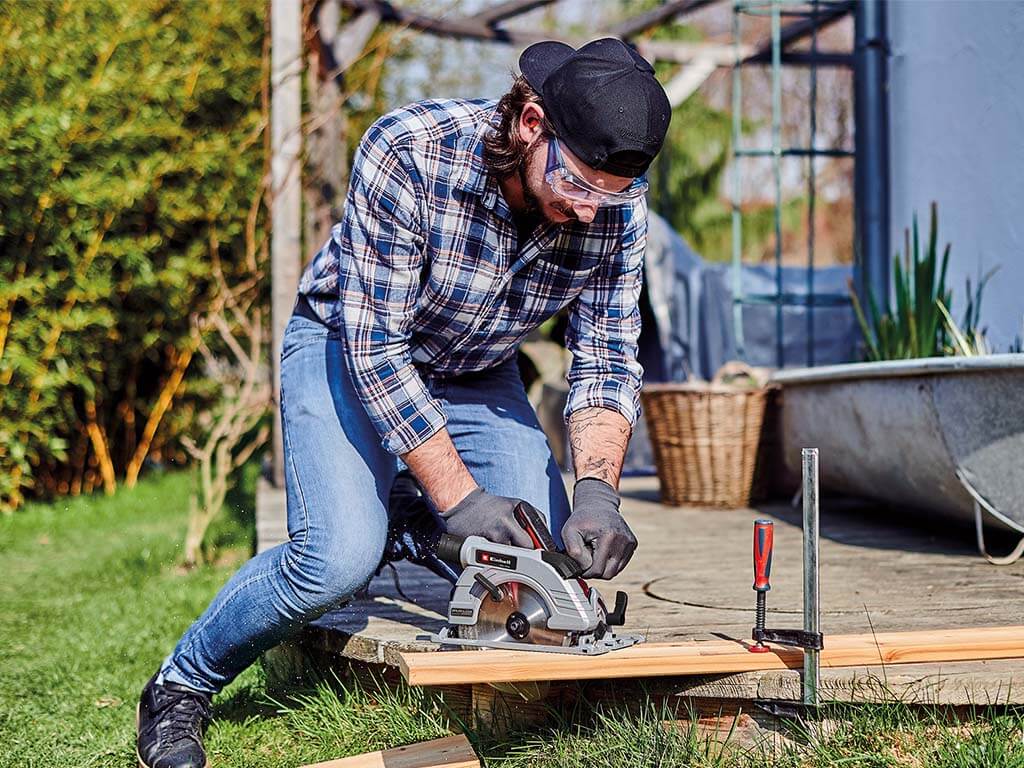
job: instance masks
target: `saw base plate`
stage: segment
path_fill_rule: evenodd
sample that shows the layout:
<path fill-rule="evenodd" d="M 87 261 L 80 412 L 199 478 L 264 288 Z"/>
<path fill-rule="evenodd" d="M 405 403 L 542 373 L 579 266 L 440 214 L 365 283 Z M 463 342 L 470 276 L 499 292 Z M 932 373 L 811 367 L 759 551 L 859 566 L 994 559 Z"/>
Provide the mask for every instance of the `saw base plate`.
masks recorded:
<path fill-rule="evenodd" d="M 585 642 L 576 646 L 560 646 L 524 643 L 515 641 L 492 641 L 464 638 L 453 635 L 451 628 L 446 626 L 439 633 L 429 636 L 433 642 L 446 646 L 468 646 L 480 648 L 492 648 L 512 650 L 594 656 L 635 645 L 644 641 L 643 636 L 609 634 L 599 640 Z"/>

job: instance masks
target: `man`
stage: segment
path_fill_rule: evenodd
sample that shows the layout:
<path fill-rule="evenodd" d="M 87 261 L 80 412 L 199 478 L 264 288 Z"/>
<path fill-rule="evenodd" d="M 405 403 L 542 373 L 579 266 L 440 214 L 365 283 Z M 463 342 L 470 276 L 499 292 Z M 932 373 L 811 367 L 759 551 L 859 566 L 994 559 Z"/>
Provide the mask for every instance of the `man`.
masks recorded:
<path fill-rule="evenodd" d="M 603 39 L 578 49 L 551 41 L 530 46 L 520 57 L 521 75 L 501 101 L 427 101 L 407 106 L 379 119 L 363 137 L 355 156 L 343 219 L 302 277 L 298 301 L 283 342 L 281 396 L 290 541 L 253 558 L 229 581 L 145 686 L 139 708 L 138 757 L 146 768 L 196 768 L 206 763 L 200 736 L 210 717 L 209 700 L 262 653 L 302 625 L 350 598 L 371 578 L 380 561 L 386 536 L 388 495 L 401 463 L 412 472 L 450 532 L 524 546 L 531 542 L 511 516 L 520 499 L 544 513 L 553 535 L 585 567 L 585 577 L 613 578 L 631 558 L 637 542 L 619 513 L 618 479 L 632 426 L 637 417 L 641 369 L 636 360 L 642 260 L 646 236 L 645 172 L 664 141 L 671 110 L 649 64 L 616 39 Z M 532 330 L 563 307 L 568 307 L 567 345 L 573 354 L 566 412 L 576 475 L 572 512 L 556 465 L 518 376 L 515 349 Z"/>

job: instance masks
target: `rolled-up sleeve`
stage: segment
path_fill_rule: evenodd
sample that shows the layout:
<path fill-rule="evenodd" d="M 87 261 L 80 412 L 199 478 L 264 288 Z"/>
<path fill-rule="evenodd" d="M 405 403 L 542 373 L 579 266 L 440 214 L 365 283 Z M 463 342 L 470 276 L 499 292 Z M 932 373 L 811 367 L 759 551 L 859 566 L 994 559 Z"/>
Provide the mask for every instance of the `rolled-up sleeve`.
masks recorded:
<path fill-rule="evenodd" d="M 569 392 L 564 414 L 566 421 L 576 411 L 590 407 L 601 407 L 619 412 L 632 426 L 640 415 L 639 395 L 643 370 L 636 358 L 640 325 L 639 298 L 642 286 L 643 258 L 647 236 L 647 203 L 641 200 L 629 208 L 619 253 L 595 272 L 585 289 L 570 307 L 566 343 L 573 356 L 568 376 Z"/>
<path fill-rule="evenodd" d="M 420 182 L 406 147 L 397 145 L 379 124 L 372 127 L 361 142 L 354 159 L 343 218 L 330 246 L 339 248 L 339 284 L 347 362 L 355 388 L 387 451 L 400 455 L 415 448 L 446 425 L 446 416 L 439 402 L 430 395 L 412 362 L 409 343 L 414 309 L 420 290 L 420 277 L 424 264 L 424 244 L 420 223 Z"/>

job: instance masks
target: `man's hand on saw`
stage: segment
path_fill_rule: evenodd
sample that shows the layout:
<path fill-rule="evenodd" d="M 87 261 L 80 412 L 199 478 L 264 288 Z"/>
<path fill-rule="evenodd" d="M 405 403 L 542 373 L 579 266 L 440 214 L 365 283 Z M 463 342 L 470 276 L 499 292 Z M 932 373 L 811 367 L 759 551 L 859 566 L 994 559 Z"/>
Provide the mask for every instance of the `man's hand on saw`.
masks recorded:
<path fill-rule="evenodd" d="M 461 536 L 477 535 L 496 543 L 529 548 L 533 547 L 531 538 L 515 519 L 513 511 L 522 500 L 492 495 L 478 487 L 453 507 L 441 513 L 446 523 L 446 528 L 449 533 Z"/>
<path fill-rule="evenodd" d="M 637 546 L 637 539 L 619 512 L 620 499 L 618 492 L 608 483 L 598 479 L 586 477 L 577 481 L 574 491 L 573 511 L 562 529 L 562 537 L 567 553 L 580 563 L 584 570 L 583 578 L 611 579 L 623 569 L 631 558 Z"/>

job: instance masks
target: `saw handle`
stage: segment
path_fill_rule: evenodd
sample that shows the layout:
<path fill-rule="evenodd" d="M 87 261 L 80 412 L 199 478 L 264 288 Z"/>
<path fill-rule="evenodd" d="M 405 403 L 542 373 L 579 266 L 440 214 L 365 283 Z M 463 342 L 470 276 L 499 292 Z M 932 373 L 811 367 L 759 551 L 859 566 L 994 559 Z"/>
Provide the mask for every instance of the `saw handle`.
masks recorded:
<path fill-rule="evenodd" d="M 533 544 L 534 549 L 553 551 L 557 551 L 557 548 L 543 516 L 536 508 L 525 502 L 521 502 L 513 509 L 513 515 L 516 521 L 529 536 Z"/>

